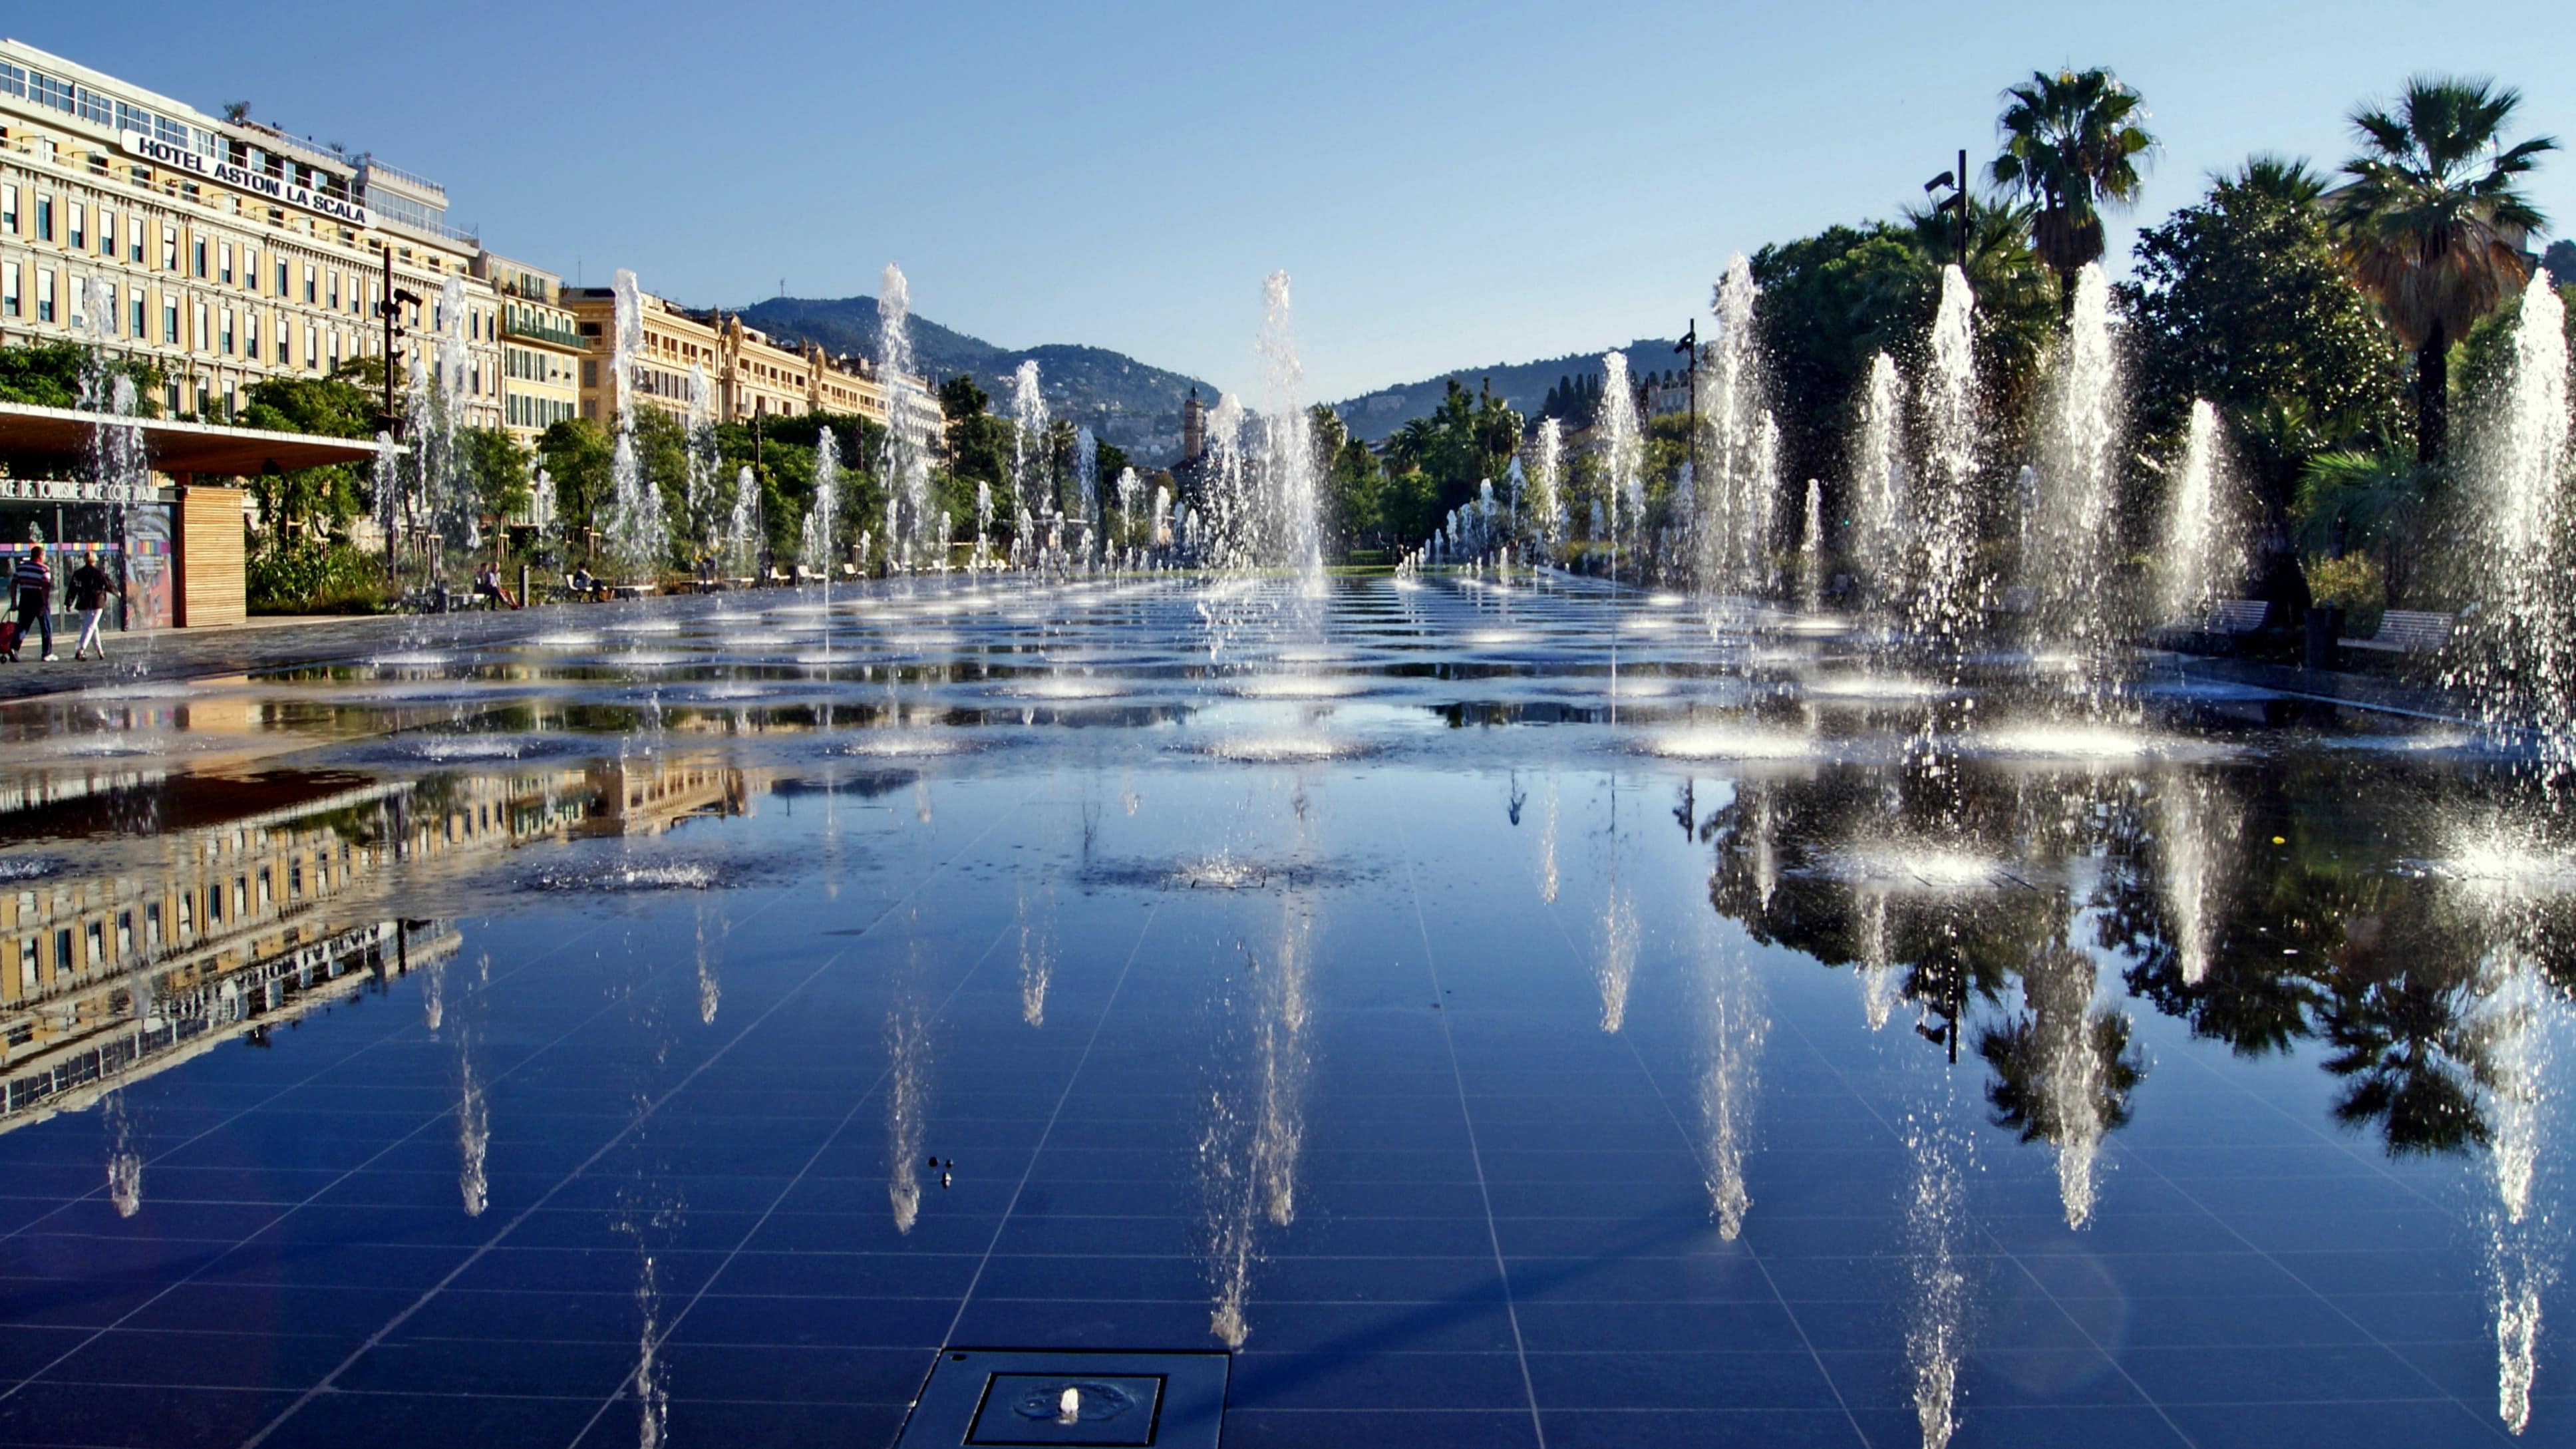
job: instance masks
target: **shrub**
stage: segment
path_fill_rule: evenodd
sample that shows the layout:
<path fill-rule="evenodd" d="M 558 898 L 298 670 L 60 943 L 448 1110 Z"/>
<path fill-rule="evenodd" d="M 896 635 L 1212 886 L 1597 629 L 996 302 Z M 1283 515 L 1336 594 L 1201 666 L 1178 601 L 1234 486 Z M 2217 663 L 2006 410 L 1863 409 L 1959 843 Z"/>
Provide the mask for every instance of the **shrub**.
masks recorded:
<path fill-rule="evenodd" d="M 2349 554 L 2339 559 L 2313 555 L 2306 560 L 2305 574 L 2316 605 L 2341 607 L 2347 615 L 2346 633 L 2355 637 L 2367 637 L 2377 631 L 2385 605 L 2384 583 L 2378 561 L 2367 554 Z"/>
<path fill-rule="evenodd" d="M 302 539 L 261 545 L 246 562 L 246 582 L 249 611 L 256 614 L 334 614 L 382 612 L 386 604 L 381 561 L 342 542 Z"/>

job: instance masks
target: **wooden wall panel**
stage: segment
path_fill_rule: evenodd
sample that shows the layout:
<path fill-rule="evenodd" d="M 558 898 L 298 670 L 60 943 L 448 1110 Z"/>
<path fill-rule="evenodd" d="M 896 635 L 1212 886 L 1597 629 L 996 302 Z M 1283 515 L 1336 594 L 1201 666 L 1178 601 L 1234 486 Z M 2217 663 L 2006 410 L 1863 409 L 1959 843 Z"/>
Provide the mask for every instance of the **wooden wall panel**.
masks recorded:
<path fill-rule="evenodd" d="M 178 508 L 177 552 L 179 579 L 176 601 L 178 627 L 199 628 L 242 621 L 246 613 L 244 491 L 238 488 L 191 486 L 184 488 Z"/>

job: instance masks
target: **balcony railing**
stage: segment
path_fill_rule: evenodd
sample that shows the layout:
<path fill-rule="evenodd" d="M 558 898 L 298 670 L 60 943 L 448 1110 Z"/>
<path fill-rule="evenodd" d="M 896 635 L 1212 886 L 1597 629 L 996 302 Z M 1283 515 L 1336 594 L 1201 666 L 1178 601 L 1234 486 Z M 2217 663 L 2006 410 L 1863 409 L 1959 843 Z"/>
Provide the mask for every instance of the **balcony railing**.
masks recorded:
<path fill-rule="evenodd" d="M 503 308 L 502 328 L 506 337 L 545 343 L 577 351 L 586 348 L 584 340 L 569 326 L 551 325 L 540 319 L 512 315 L 512 309 Z"/>

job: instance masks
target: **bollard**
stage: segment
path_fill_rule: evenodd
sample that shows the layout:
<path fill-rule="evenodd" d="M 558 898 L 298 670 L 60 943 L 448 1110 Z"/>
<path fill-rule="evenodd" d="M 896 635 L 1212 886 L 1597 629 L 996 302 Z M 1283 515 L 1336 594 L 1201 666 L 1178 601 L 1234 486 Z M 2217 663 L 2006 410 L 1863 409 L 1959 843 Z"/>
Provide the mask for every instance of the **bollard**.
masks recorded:
<path fill-rule="evenodd" d="M 2304 668 L 2319 670 L 2331 670 L 2340 668 L 2339 644 L 2344 622 L 2344 611 L 2338 606 L 2312 606 L 2305 613 L 2305 633 Z"/>

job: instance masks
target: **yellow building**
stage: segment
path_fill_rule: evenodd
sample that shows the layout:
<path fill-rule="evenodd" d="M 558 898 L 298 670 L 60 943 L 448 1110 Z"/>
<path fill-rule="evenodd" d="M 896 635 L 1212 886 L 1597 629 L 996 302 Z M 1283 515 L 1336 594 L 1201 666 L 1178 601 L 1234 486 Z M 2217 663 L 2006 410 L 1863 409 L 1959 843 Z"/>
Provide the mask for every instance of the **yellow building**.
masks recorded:
<path fill-rule="evenodd" d="M 501 424 L 524 444 L 533 444 L 549 425 L 579 415 L 578 369 L 583 346 L 573 314 L 561 305 L 562 282 L 558 275 L 484 251 L 476 260 L 475 271 L 496 292 L 501 338 Z"/>
<path fill-rule="evenodd" d="M 710 415 L 715 421 L 747 423 L 757 418 L 801 415 L 818 411 L 861 416 L 883 425 L 887 419 L 886 387 L 874 364 L 859 358 L 832 358 L 810 342 L 801 351 L 780 344 L 731 313 L 694 311 L 649 294 L 641 295 L 642 346 L 633 361 L 633 402 L 656 406 L 684 419 L 690 414 L 693 389 L 702 378 Z M 616 415 L 614 291 L 606 287 L 562 291 L 585 348 L 580 365 L 580 414 L 608 425 Z M 916 442 L 927 448 L 938 444 L 940 412 L 923 379 L 907 377 L 897 383 L 910 399 L 907 414 Z"/>
<path fill-rule="evenodd" d="M 474 274 L 478 240 L 446 222 L 444 189 L 366 157 L 317 146 L 245 117 L 220 118 L 17 42 L 0 40 L 0 344 L 84 339 L 156 359 L 171 379 L 162 402 L 172 414 L 228 417 L 250 385 L 275 376 L 323 377 L 353 358 L 382 355 L 385 329 L 377 308 L 390 284 L 425 300 L 402 318 L 416 351 L 442 326 L 453 326 L 466 356 L 458 399 L 467 423 L 497 427 L 503 418 L 500 314 L 492 287 Z"/>

